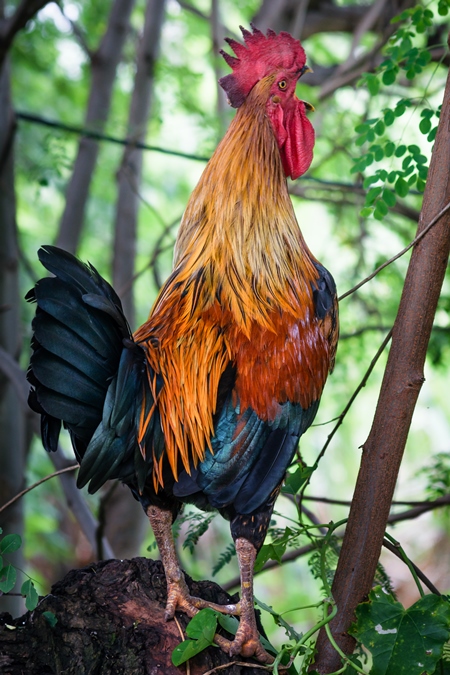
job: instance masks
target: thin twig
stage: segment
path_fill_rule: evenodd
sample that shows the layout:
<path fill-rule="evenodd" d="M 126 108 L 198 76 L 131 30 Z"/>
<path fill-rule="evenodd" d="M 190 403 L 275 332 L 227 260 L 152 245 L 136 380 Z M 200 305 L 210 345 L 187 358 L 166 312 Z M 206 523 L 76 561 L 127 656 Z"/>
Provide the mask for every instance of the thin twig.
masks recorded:
<path fill-rule="evenodd" d="M 175 614 L 173 618 L 180 634 L 181 640 L 183 641 L 185 640 L 185 636 L 182 629 L 178 619 L 177 618 Z M 186 675 L 190 675 L 190 664 L 189 659 L 186 663 Z"/>
<path fill-rule="evenodd" d="M 318 464 L 322 458 L 338 429 L 359 393 L 365 386 L 377 362 L 391 338 L 392 334 L 392 328 L 386 336 L 377 352 L 371 362 L 367 370 L 358 386 L 350 398 L 344 409 L 337 419 L 338 420 L 329 435 L 314 464 L 314 468 L 317 468 Z M 309 482 L 307 479 L 302 489 L 302 495 Z"/>
<path fill-rule="evenodd" d="M 404 554 L 404 552 L 399 543 L 397 541 L 397 546 L 389 541 L 386 537 L 383 541 L 383 546 L 395 555 L 410 568 L 411 572 L 417 583 L 415 576 L 419 578 L 428 588 L 431 592 L 439 596 L 442 594 L 439 591 L 434 585 L 418 567 L 408 557 L 406 561 L 402 554 L 402 550 Z"/>
<path fill-rule="evenodd" d="M 402 256 L 422 239 L 427 233 L 440 219 L 450 208 L 450 202 L 448 202 L 441 210 L 419 234 L 402 250 L 390 259 L 386 261 L 381 265 L 372 273 L 348 291 L 339 297 L 339 301 L 340 301 L 352 294 L 376 276 L 379 272 Z"/>
<path fill-rule="evenodd" d="M 14 497 L 0 507 L 0 513 L 2 512 L 26 494 L 40 485 L 45 482 L 52 478 L 61 474 L 69 472 L 79 468 L 79 464 L 78 463 L 59 470 L 48 475 L 42 479 L 34 483 L 14 496 Z"/>

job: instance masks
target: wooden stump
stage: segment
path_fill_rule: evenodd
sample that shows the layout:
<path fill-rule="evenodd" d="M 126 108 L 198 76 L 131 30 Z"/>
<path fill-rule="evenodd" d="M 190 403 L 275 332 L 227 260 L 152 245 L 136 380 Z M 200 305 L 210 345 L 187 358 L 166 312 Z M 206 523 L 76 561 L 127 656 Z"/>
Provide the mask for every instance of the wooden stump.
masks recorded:
<path fill-rule="evenodd" d="M 216 667 L 233 661 L 246 662 L 249 666 L 232 665 L 217 672 L 226 675 L 260 675 L 261 670 L 251 667 L 252 660 L 232 659 L 218 648 L 211 647 L 189 661 L 189 670 L 185 664 L 176 668 L 171 662 L 171 652 L 183 638 L 175 621 L 164 622 L 166 583 L 161 563 L 146 558 L 136 558 L 131 560 L 108 560 L 69 572 L 63 580 L 54 585 L 50 594 L 42 599 L 35 610 L 13 620 L 8 614 L 0 614 L 0 674 L 5 675 L 176 675 L 182 673 L 201 675 Z M 186 575 L 186 580 L 192 594 L 222 604 L 236 601 L 215 584 L 209 581 L 195 582 Z M 184 631 L 189 619 L 177 612 L 178 623 Z M 51 612 L 58 621 L 54 626 L 44 617 L 44 612 Z"/>

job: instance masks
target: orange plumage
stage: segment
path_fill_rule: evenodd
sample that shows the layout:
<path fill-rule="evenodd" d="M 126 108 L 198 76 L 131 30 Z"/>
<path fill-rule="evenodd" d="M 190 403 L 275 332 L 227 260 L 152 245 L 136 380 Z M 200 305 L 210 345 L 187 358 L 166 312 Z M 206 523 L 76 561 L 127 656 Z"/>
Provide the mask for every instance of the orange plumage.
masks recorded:
<path fill-rule="evenodd" d="M 286 33 L 262 35 L 255 27 L 252 33 L 243 30 L 245 45 L 229 41 L 238 58 L 225 56 L 234 73 L 220 80 L 238 113 L 208 164 L 186 208 L 176 244 L 174 270 L 163 287 L 146 322 L 131 337 L 116 294 L 96 272 L 51 246 L 40 252 L 41 261 L 57 278 L 41 280 L 29 297 L 38 303 L 29 378 L 33 386 L 29 404 L 43 415 L 43 442 L 50 451 L 55 447 L 61 419 L 69 429 L 80 466 L 79 483 L 94 491 L 108 478 L 118 478 L 130 486 L 149 516 L 165 567 L 168 587 L 167 618 L 179 608 L 192 615 L 207 602 L 189 596 L 177 561 L 169 527 L 182 502 L 192 502 L 203 508 L 217 508 L 229 519 L 243 578 L 240 627 L 234 641 L 225 645 L 230 654 L 254 655 L 265 663 L 271 660 L 259 643 L 254 616 L 251 582 L 254 558 L 264 539 L 273 505 L 300 438 L 314 418 L 327 376 L 333 366 L 337 339 L 337 303 L 333 279 L 310 252 L 301 234 L 287 189 L 286 174 L 295 178 L 309 168 L 315 135 L 306 115 L 306 105 L 295 97 L 295 82 L 307 70 L 303 47 Z M 52 338 L 55 320 L 65 326 L 66 344 Z M 61 309 L 60 296 L 66 292 L 72 316 Z M 65 379 L 72 377 L 72 389 L 65 386 Z M 219 609 L 234 614 L 235 606 Z"/>

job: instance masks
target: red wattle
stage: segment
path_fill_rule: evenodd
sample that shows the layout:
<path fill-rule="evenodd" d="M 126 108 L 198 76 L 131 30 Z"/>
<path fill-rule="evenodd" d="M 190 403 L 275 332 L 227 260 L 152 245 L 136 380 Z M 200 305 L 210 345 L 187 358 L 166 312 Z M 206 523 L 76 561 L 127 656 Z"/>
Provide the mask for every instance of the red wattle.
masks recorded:
<path fill-rule="evenodd" d="M 280 151 L 283 166 L 286 176 L 296 179 L 307 171 L 312 161 L 315 138 L 314 128 L 306 115 L 304 102 L 296 99 L 288 108 L 283 110 L 281 106 L 277 106 L 275 110 L 271 111 L 270 117 Z"/>

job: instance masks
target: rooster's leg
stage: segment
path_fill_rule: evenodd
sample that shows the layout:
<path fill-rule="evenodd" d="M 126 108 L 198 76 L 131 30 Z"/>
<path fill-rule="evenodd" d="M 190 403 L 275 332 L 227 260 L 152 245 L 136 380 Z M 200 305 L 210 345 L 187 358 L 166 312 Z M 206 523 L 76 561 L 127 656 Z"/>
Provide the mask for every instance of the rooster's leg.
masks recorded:
<path fill-rule="evenodd" d="M 200 609 L 208 607 L 225 614 L 239 614 L 239 606 L 235 604 L 225 605 L 219 605 L 190 595 L 185 579 L 177 558 L 172 532 L 172 515 L 171 511 L 161 509 L 155 506 L 150 506 L 146 511 L 158 546 L 165 573 L 167 585 L 167 601 L 165 615 L 166 620 L 173 618 L 176 611 L 181 610 L 190 617 L 194 616 Z"/>
<path fill-rule="evenodd" d="M 249 541 L 246 538 L 240 537 L 235 540 L 236 550 L 239 564 L 241 581 L 240 622 L 235 638 L 228 646 L 228 651 L 231 656 L 240 655 L 246 657 L 254 657 L 264 663 L 273 663 L 273 657 L 268 654 L 262 646 L 259 637 L 259 633 L 257 628 L 254 608 L 253 585 L 253 570 L 257 552 L 256 547 Z"/>

